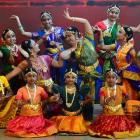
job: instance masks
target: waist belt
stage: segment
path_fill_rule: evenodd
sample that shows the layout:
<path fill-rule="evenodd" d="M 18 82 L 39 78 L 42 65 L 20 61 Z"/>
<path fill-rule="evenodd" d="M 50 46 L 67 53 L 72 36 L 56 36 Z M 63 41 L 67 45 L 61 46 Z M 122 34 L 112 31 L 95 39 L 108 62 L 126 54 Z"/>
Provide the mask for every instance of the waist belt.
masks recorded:
<path fill-rule="evenodd" d="M 80 65 L 79 63 L 79 68 L 83 71 L 88 73 L 93 71 L 94 70 L 95 70 L 99 63 L 98 59 L 93 65 L 88 66 Z"/>
<path fill-rule="evenodd" d="M 115 106 L 113 106 L 105 105 L 105 108 L 111 110 L 112 112 L 116 112 L 117 111 L 122 107 L 120 103 L 119 105 Z"/>

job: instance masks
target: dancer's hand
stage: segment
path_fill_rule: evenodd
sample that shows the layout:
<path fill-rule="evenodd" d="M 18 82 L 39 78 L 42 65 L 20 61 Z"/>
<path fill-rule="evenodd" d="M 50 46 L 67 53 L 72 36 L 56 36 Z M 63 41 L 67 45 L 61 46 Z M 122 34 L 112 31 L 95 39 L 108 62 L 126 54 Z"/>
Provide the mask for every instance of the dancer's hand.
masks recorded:
<path fill-rule="evenodd" d="M 69 13 L 69 9 L 67 7 L 64 11 L 64 17 L 69 20 L 72 20 L 72 18 Z"/>
<path fill-rule="evenodd" d="M 102 32 L 102 31 L 99 27 L 95 25 L 96 26 L 92 26 L 92 28 L 93 32 L 99 31 L 97 32 Z"/>
<path fill-rule="evenodd" d="M 13 15 L 9 18 L 17 21 L 19 20 L 19 17 L 16 15 Z"/>

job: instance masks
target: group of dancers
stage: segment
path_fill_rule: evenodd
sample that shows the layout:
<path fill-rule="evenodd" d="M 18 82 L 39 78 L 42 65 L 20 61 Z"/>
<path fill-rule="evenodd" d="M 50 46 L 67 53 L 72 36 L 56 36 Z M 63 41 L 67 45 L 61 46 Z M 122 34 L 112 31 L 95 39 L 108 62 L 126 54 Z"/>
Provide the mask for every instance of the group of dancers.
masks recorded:
<path fill-rule="evenodd" d="M 64 9 L 64 17 L 69 21 L 83 24 L 84 34 L 80 33 L 77 27 L 73 26 L 67 27 L 65 30 L 61 27 L 53 26 L 52 17 L 51 13 L 47 11 L 42 12 L 40 16 L 42 25 L 42 29 L 36 32 L 29 32 L 25 31 L 17 15 L 12 15 L 10 18 L 16 21 L 20 33 L 30 39 L 23 41 L 20 46 L 16 44 L 16 35 L 12 29 L 5 29 L 2 34 L 0 50 L 0 57 L 1 61 L 0 65 L 1 69 L 0 84 L 0 128 L 5 128 L 5 134 L 10 136 L 21 137 L 41 137 L 48 136 L 59 133 L 66 133 L 70 135 L 77 134 L 113 138 L 122 138 L 140 136 L 140 123 L 138 118 L 140 117 L 140 60 L 140 54 L 135 52 L 133 32 L 140 32 L 140 24 L 136 27 L 123 26 L 118 23 L 120 8 L 116 5 L 111 5 L 107 10 L 107 19 L 99 22 L 95 26 L 91 26 L 88 20 L 83 18 L 70 16 L 69 9 Z M 94 113 L 94 103 L 99 101 L 102 106 L 103 110 L 101 114 L 95 118 L 93 117 Z M 45 51 L 40 50 L 41 45 L 45 45 Z M 95 44 L 94 37 L 97 40 Z"/>

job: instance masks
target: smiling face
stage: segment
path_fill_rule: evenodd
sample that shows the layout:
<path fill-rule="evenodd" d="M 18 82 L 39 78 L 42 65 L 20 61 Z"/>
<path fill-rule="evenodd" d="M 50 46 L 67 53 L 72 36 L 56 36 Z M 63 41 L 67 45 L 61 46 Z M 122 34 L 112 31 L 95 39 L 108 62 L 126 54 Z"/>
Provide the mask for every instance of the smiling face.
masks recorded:
<path fill-rule="evenodd" d="M 11 30 L 10 30 L 5 34 L 4 38 L 5 44 L 11 46 L 15 44 L 16 42 L 16 38 L 15 33 Z"/>
<path fill-rule="evenodd" d="M 110 72 L 112 71 L 108 72 L 107 72 L 106 76 L 106 80 L 107 84 L 109 87 L 113 87 L 116 83 L 117 79 L 117 76 L 113 73 L 115 72 Z"/>
<path fill-rule="evenodd" d="M 115 7 L 113 7 L 109 9 L 108 12 L 108 19 L 113 22 L 117 20 L 119 18 L 119 14 L 120 14 L 119 8 Z"/>
<path fill-rule="evenodd" d="M 77 41 L 76 42 L 76 37 L 73 33 L 68 31 L 68 33 L 66 30 L 65 34 L 64 41 L 67 45 L 72 46 L 76 45 Z"/>
<path fill-rule="evenodd" d="M 53 24 L 52 19 L 48 14 L 43 14 L 41 17 L 41 22 L 44 28 L 46 29 L 50 29 L 51 28 Z"/>
<path fill-rule="evenodd" d="M 73 85 L 76 81 L 76 74 L 73 73 L 73 72 L 69 72 L 65 74 L 65 83 L 68 85 Z"/>
<path fill-rule="evenodd" d="M 28 84 L 31 85 L 36 83 L 37 79 L 37 73 L 35 72 L 28 72 L 25 76 L 25 78 Z"/>

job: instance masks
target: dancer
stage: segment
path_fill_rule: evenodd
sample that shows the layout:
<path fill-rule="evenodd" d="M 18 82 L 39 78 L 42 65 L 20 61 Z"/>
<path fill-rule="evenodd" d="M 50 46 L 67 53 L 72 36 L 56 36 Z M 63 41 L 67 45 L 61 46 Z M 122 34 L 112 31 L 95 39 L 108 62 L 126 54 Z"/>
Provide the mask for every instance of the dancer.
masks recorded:
<path fill-rule="evenodd" d="M 2 60 L 1 71 L 2 75 L 5 75 L 13 70 L 23 59 L 23 55 L 24 57 L 24 58 L 28 56 L 25 55 L 28 54 L 24 51 L 23 51 L 21 47 L 16 44 L 16 37 L 14 31 L 13 31 L 10 29 L 5 29 L 2 34 L 3 43 L 4 43 L 0 48 L 0 57 Z M 13 78 L 9 81 L 11 89 L 12 89 L 13 93 L 15 93 L 21 85 L 21 83 L 23 83 L 22 77 L 21 76 L 19 77 L 15 77 Z"/>
<path fill-rule="evenodd" d="M 56 122 L 57 124 L 58 130 L 59 132 L 74 133 L 83 134 L 87 133 L 86 124 L 83 118 L 82 113 L 82 101 L 80 98 L 80 96 L 85 96 L 88 92 L 89 88 L 84 86 L 81 88 L 79 90 L 76 84 L 77 75 L 72 69 L 68 69 L 65 73 L 65 85 L 62 87 L 55 85 L 52 86 L 52 92 L 54 92 L 56 94 L 60 94 L 60 98 L 62 99 L 62 113 L 58 116 L 52 118 L 52 120 Z"/>
<path fill-rule="evenodd" d="M 11 72 L 6 75 L 7 79 L 9 80 L 15 76 L 19 74 L 23 71 L 28 67 L 30 67 L 30 65 L 37 71 L 38 75 L 37 80 L 37 84 L 41 86 L 45 86 L 44 87 L 48 86 L 53 83 L 50 73 L 51 69 L 51 66 L 58 67 L 62 67 L 63 63 L 63 61 L 59 56 L 59 60 L 57 62 L 54 58 L 53 60 L 49 55 L 40 55 L 39 57 L 35 49 L 34 48 L 35 42 L 32 40 L 25 40 L 27 41 L 23 41 L 21 47 L 27 54 L 29 58 L 25 60 L 24 60 Z"/>
<path fill-rule="evenodd" d="M 17 15 L 13 15 L 9 18 L 16 20 L 19 30 L 21 34 L 27 37 L 29 37 L 33 39 L 41 39 L 38 43 L 38 45 L 42 44 L 43 42 L 46 48 L 46 53 L 44 54 L 52 55 L 50 56 L 55 55 L 57 55 L 55 54 L 59 52 L 59 51 L 56 45 L 56 43 L 62 43 L 61 37 L 63 34 L 63 28 L 59 27 L 57 27 L 53 26 L 53 18 L 50 12 L 46 11 L 42 12 L 41 11 L 40 18 L 42 26 L 42 29 L 37 32 L 29 32 L 25 31 L 22 25 L 18 16 Z"/>
<path fill-rule="evenodd" d="M 88 20 L 82 18 L 70 16 L 68 9 L 67 8 L 64 12 L 64 16 L 69 20 L 74 22 L 81 23 L 84 25 L 85 32 L 85 36 L 81 38 L 80 39 L 79 33 L 77 28 L 71 26 L 67 28 L 64 34 L 63 40 L 64 42 L 64 48 L 66 48 L 67 49 L 60 54 L 60 55 L 62 58 L 62 59 L 66 60 L 66 66 L 67 68 L 71 67 L 76 71 L 77 69 L 78 73 L 78 85 L 80 85 L 82 80 L 83 85 L 85 83 L 89 84 L 90 88 L 90 91 L 87 96 L 88 96 L 91 98 L 91 102 L 87 105 L 91 108 L 85 109 L 83 108 L 84 115 L 84 119 L 88 120 L 92 120 L 93 118 L 93 103 L 95 94 L 95 90 L 98 94 L 98 90 L 100 87 L 101 86 L 100 74 L 98 71 L 100 68 L 98 61 L 97 55 L 95 49 L 92 29 L 88 21 Z M 99 81 L 97 85 L 97 80 L 99 80 L 100 82 Z M 95 87 L 94 86 L 95 83 Z M 87 114 L 88 112 L 88 116 Z"/>
<path fill-rule="evenodd" d="M 32 68 L 27 68 L 25 72 L 25 79 L 27 83 L 25 86 L 19 89 L 16 96 L 17 104 L 21 106 L 22 106 L 21 109 L 20 115 L 13 119 L 8 122 L 6 129 L 6 135 L 20 137 L 38 137 L 49 136 L 53 134 L 57 133 L 57 129 L 54 122 L 51 121 L 43 118 L 41 106 L 41 102 L 43 99 L 47 99 L 47 94 L 42 87 L 37 86 L 36 84 L 37 76 L 37 72 Z"/>
<path fill-rule="evenodd" d="M 120 28 L 120 24 L 118 22 L 119 17 L 120 13 L 120 8 L 116 5 L 111 5 L 107 10 L 107 19 L 104 20 L 97 23 L 96 23 L 95 27 L 96 26 L 102 30 L 103 34 L 103 40 L 102 40 L 104 43 L 107 48 L 108 46 L 109 45 L 113 45 L 114 47 L 117 39 L 117 37 L 118 29 Z M 115 68 L 115 61 L 116 63 L 115 56 L 115 51 L 111 50 L 110 52 L 104 50 L 103 52 L 103 50 L 99 50 L 98 53 L 100 57 L 100 60 L 99 58 L 101 65 L 102 63 L 103 69 L 104 74 L 105 72 L 108 68 Z M 99 33 L 98 36 L 100 36 Z M 98 40 L 100 43 L 99 39 Z M 94 31 L 94 28 L 93 29 Z"/>
<path fill-rule="evenodd" d="M 101 88 L 100 91 L 100 103 L 103 107 L 103 113 L 97 117 L 97 119 L 89 127 L 89 134 L 93 136 L 107 137 L 110 138 L 125 138 L 129 137 L 138 136 L 140 135 L 140 129 L 136 124 L 134 121 L 128 119 L 124 114 L 124 113 L 123 109 L 121 105 L 123 97 L 124 97 L 128 94 L 126 94 L 126 90 L 125 88 L 121 86 L 116 84 L 117 78 L 117 74 L 111 69 L 107 71 L 105 75 L 106 82 L 106 86 Z"/>
<path fill-rule="evenodd" d="M 12 19 L 16 20 L 20 33 L 25 36 L 29 37 L 33 39 L 37 39 L 38 40 L 36 45 L 39 46 L 43 43 L 46 49 L 44 53 L 42 54 L 49 55 L 57 60 L 59 59 L 58 56 L 59 51 L 63 51 L 64 49 L 62 44 L 62 40 L 61 38 L 63 34 L 64 31 L 62 27 L 54 26 L 53 25 L 53 18 L 50 12 L 46 11 L 42 11 L 40 15 L 41 25 L 42 23 L 42 29 L 36 32 L 26 32 L 23 27 L 18 16 L 14 15 L 11 16 L 11 20 Z M 60 68 L 52 67 L 51 74 L 51 76 L 54 82 L 59 84 L 63 83 L 64 79 L 64 76 L 65 66 L 64 66 Z M 57 74 L 58 72 L 59 74 L 59 75 Z"/>
<path fill-rule="evenodd" d="M 10 119 L 14 118 L 17 112 L 18 107 L 17 106 L 15 100 L 15 96 L 12 96 L 12 94 L 13 94 L 9 84 L 5 76 L 0 76 L 0 128 L 5 128 L 7 124 L 7 123 Z"/>
<path fill-rule="evenodd" d="M 123 83 L 126 88 L 127 86 L 127 90 L 129 97 L 129 99 L 137 99 L 137 97 L 140 91 L 140 74 L 139 76 L 140 70 L 140 66 L 138 63 L 136 56 L 136 52 L 134 48 L 132 43 L 128 40 L 132 39 L 133 35 L 133 32 L 131 28 L 127 26 L 123 26 L 125 27 L 121 27 L 117 35 L 117 44 L 114 46 L 108 46 L 108 48 L 105 47 L 103 42 L 102 41 L 102 36 L 100 39 L 101 42 L 99 46 L 103 49 L 108 51 L 112 50 L 116 50 L 116 59 L 117 71 L 118 71 Z M 102 34 L 102 32 L 99 33 Z"/>

